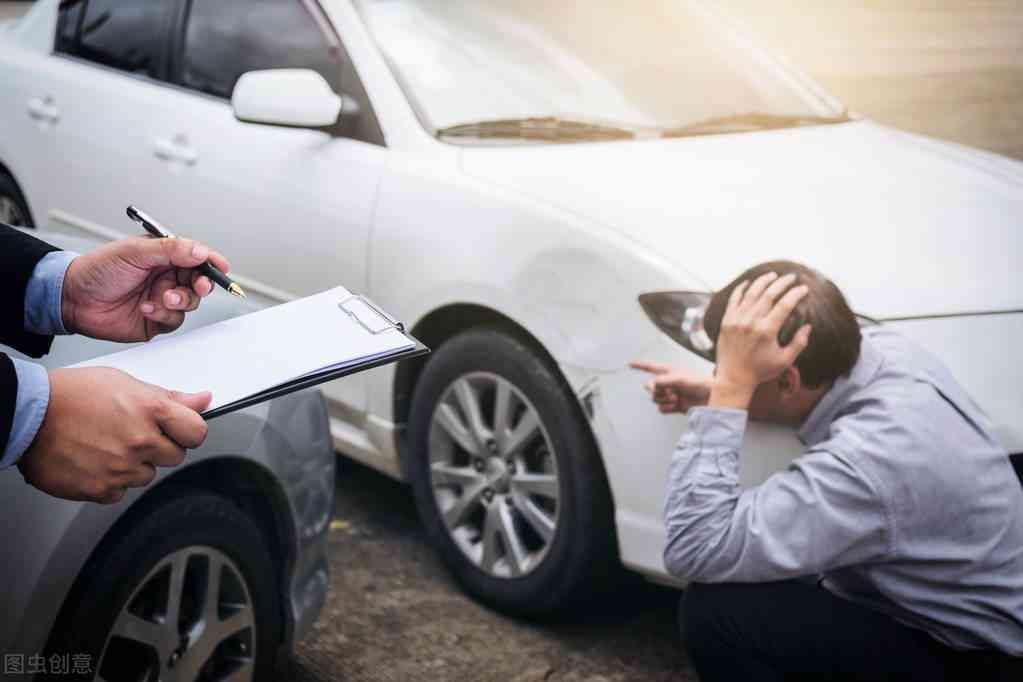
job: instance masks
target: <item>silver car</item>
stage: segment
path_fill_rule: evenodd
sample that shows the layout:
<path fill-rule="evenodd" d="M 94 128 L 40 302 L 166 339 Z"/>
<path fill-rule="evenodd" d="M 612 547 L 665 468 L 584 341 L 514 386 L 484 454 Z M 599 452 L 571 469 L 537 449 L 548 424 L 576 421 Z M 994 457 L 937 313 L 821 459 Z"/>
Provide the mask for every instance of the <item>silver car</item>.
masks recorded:
<path fill-rule="evenodd" d="M 276 659 L 308 631 L 325 601 L 328 584 L 326 537 L 333 508 L 335 459 L 323 399 L 318 391 L 303 391 L 214 419 L 203 447 L 189 452 L 183 466 L 163 471 L 151 487 L 131 490 L 121 502 L 113 506 L 67 502 L 48 497 L 25 483 L 16 468 L 0 472 L 0 533 L 6 542 L 0 550 L 0 644 L 4 679 L 67 679 L 72 672 L 93 680 L 271 680 Z M 44 363 L 54 368 L 104 354 L 124 346 L 74 337 L 58 338 Z M 238 305 L 218 291 L 185 324 L 194 327 L 238 314 Z M 55 235 L 40 235 L 49 242 L 81 252 L 95 245 Z"/>

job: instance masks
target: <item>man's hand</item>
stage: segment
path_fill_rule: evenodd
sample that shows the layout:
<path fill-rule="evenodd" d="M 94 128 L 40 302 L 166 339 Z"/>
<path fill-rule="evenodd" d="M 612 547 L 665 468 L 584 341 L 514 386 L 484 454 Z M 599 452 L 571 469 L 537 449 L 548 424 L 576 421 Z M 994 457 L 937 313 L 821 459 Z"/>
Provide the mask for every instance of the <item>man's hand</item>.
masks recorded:
<path fill-rule="evenodd" d="M 51 397 L 45 417 L 32 445 L 17 464 L 27 482 L 47 493 L 64 499 L 108 503 L 119 502 L 128 487 L 145 487 L 156 477 L 156 466 L 176 466 L 182 462 L 186 448 L 198 447 L 206 438 L 207 426 L 198 413 L 210 405 L 210 393 L 185 395 L 145 384 L 118 370 L 107 368 L 54 369 L 50 373 Z"/>
<path fill-rule="evenodd" d="M 751 283 L 742 281 L 731 293 L 716 344 L 716 371 L 709 401 L 710 406 L 747 408 L 757 386 L 775 378 L 794 363 L 809 341 L 811 327 L 807 323 L 797 331 L 788 345 L 782 348 L 778 341 L 779 330 L 808 291 L 806 286 L 792 286 L 796 278 L 792 273 L 779 278 L 775 273 L 766 273 Z"/>
<path fill-rule="evenodd" d="M 631 368 L 650 373 L 655 377 L 644 385 L 661 413 L 685 413 L 692 407 L 707 404 L 712 384 L 709 378 L 698 377 L 683 370 L 662 364 L 640 361 L 635 361 L 628 364 Z"/>
<path fill-rule="evenodd" d="M 201 298 L 211 293 L 213 286 L 208 278 L 199 274 L 194 268 L 207 260 L 224 272 L 229 271 L 229 264 L 223 256 L 200 243 L 184 238 L 156 239 L 138 237 L 119 240 L 76 258 L 71 264 L 64 279 L 62 298 L 62 319 L 67 330 L 100 339 L 123 342 L 146 341 L 159 334 L 174 331 L 183 323 L 186 312 L 196 310 Z"/>

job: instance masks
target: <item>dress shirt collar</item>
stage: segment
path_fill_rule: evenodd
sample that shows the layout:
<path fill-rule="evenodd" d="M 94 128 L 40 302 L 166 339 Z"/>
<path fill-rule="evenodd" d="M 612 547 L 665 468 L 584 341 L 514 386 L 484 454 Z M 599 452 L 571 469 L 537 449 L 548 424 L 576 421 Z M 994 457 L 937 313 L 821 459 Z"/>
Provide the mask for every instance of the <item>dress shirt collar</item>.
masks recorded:
<path fill-rule="evenodd" d="M 799 438 L 805 445 L 812 447 L 828 439 L 830 434 L 830 426 L 844 406 L 847 405 L 852 396 L 871 381 L 880 369 L 882 362 L 882 354 L 873 344 L 868 333 L 863 333 L 859 357 L 850 373 L 835 380 L 831 388 L 822 396 L 798 431 Z"/>

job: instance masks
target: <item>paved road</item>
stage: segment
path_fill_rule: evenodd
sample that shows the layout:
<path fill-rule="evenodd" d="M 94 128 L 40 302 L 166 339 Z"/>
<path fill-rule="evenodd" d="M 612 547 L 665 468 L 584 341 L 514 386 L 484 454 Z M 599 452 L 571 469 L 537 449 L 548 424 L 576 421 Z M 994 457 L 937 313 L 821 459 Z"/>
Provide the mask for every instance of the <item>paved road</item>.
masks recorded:
<path fill-rule="evenodd" d="M 349 460 L 341 459 L 337 487 L 337 506 L 330 541 L 332 580 L 328 604 L 310 637 L 301 644 L 286 677 L 297 682 L 435 680 L 526 682 L 647 682 L 696 680 L 675 635 L 676 591 L 642 584 L 624 586 L 615 604 L 598 604 L 590 612 L 577 614 L 575 622 L 550 625 L 527 623 L 506 618 L 473 602 L 460 592 L 423 538 L 408 488 Z"/>

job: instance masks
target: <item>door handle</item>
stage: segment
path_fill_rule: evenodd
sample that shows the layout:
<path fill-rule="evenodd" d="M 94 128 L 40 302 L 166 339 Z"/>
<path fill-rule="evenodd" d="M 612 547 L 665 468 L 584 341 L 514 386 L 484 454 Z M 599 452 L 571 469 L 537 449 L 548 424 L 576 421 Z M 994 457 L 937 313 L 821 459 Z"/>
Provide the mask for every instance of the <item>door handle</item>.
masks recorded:
<path fill-rule="evenodd" d="M 190 145 L 184 136 L 178 135 L 172 139 L 162 138 L 158 138 L 154 140 L 154 155 L 161 160 L 182 163 L 189 166 L 194 165 L 198 159 L 198 153 L 196 149 Z"/>
<path fill-rule="evenodd" d="M 46 96 L 33 98 L 29 100 L 27 108 L 28 114 L 32 119 L 37 121 L 54 124 L 58 122 L 60 118 L 60 113 L 53 98 L 48 95 Z"/>

